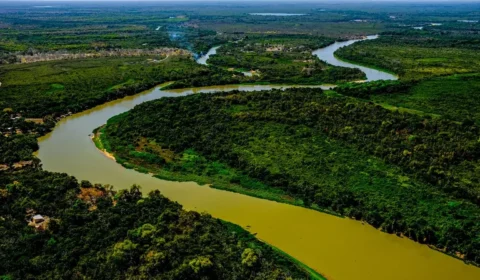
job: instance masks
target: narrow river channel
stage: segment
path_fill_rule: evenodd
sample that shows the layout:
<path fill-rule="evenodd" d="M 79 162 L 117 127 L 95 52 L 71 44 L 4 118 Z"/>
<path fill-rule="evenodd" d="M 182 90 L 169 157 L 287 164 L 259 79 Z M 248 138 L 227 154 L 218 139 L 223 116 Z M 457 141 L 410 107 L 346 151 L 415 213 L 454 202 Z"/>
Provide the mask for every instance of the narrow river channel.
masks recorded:
<path fill-rule="evenodd" d="M 96 149 L 89 136 L 93 129 L 105 123 L 111 117 L 131 109 L 137 104 L 162 97 L 182 96 L 190 94 L 233 90 L 254 91 L 270 89 L 278 86 L 261 86 L 221 86 L 193 89 L 171 90 L 162 90 L 158 87 L 142 93 L 105 104 L 64 119 L 58 123 L 53 132 L 39 139 L 40 149 L 37 156 L 42 160 L 44 170 L 59 172 L 64 172 L 74 176 L 79 180 L 88 180 L 92 182 L 112 185 L 117 189 L 129 188 L 132 184 L 140 184 L 144 193 L 158 189 L 167 197 L 182 204 L 186 209 L 209 213 L 213 216 L 245 227 L 259 238 L 279 248 L 321 273 L 329 279 L 339 280 L 362 279 L 436 279 L 480 279 L 480 269 L 448 256 L 407 239 L 384 233 L 360 222 L 334 216 L 303 208 L 214 189 L 191 182 L 174 182 L 157 179 L 145 174 L 126 169 L 106 157 Z M 335 48 L 329 47 L 317 52 L 322 60 L 325 54 L 333 54 Z"/>
<path fill-rule="evenodd" d="M 357 68 L 364 72 L 367 77 L 366 81 L 385 80 L 396 80 L 399 78 L 392 74 L 381 71 L 374 69 L 362 66 L 343 61 L 339 59 L 334 55 L 335 51 L 340 48 L 345 47 L 360 41 L 377 39 L 379 35 L 372 35 L 367 37 L 364 39 L 352 40 L 340 42 L 336 42 L 333 44 L 324 48 L 319 49 L 313 52 L 312 54 L 317 56 L 320 59 L 332 65 L 345 67 L 352 68 Z"/>
<path fill-rule="evenodd" d="M 204 65 L 208 65 L 207 62 L 207 61 L 211 55 L 215 55 L 217 53 L 217 49 L 221 47 L 222 46 L 217 46 L 212 48 L 211 48 L 207 53 L 196 60 L 197 63 Z"/>

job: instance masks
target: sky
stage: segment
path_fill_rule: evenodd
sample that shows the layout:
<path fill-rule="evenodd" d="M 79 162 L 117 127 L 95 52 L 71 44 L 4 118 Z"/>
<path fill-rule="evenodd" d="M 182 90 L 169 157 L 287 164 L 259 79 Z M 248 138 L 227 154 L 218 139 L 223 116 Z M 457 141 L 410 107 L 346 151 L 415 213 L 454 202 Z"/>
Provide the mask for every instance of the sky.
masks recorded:
<path fill-rule="evenodd" d="M 480 2 L 480 0 L 139 0 L 141 1 L 135 0 L 3 0 L 2 2 L 258 2 L 280 2 L 291 3 L 304 2 L 323 3 L 354 2 L 366 2 L 370 3 L 375 2 L 389 2 L 393 3 L 406 2 L 418 3 L 423 2 L 448 2 L 452 3 L 467 2 Z"/>
<path fill-rule="evenodd" d="M 204 3 L 248 3 L 257 4 L 266 2 L 281 3 L 289 3 L 293 4 L 298 3 L 317 3 L 315 4 L 329 3 L 333 4 L 340 3 L 390 3 L 414 3 L 418 4 L 423 3 L 448 3 L 452 4 L 471 3 L 480 3 L 480 0 L 0 0 L 0 2 L 19 3 L 25 2 L 26 3 L 56 3 L 81 2 L 90 3 L 99 2 L 97 3 L 106 2 L 118 2 L 116 3 L 128 2 L 132 4 L 145 2 L 154 3 Z"/>

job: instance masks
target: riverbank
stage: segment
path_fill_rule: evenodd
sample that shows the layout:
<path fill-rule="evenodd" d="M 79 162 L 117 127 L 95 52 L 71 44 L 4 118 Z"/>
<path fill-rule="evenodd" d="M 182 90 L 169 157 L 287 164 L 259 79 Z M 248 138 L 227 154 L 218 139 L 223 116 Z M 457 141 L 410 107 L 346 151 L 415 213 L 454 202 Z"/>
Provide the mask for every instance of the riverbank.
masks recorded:
<path fill-rule="evenodd" d="M 233 84 L 213 85 L 201 87 L 186 87 L 188 88 L 180 87 L 176 87 L 174 82 L 167 86 L 162 87 L 162 89 L 167 90 L 176 90 L 180 91 L 188 89 L 205 88 L 212 87 L 210 88 L 226 86 L 224 87 L 247 86 L 262 86 L 285 87 L 320 87 L 324 89 L 328 89 L 338 86 L 335 84 L 323 84 L 319 83 L 303 84 L 281 83 L 273 83 L 266 81 L 251 81 L 253 82 L 248 82 Z"/>
<path fill-rule="evenodd" d="M 103 133 L 102 128 L 105 126 L 103 126 L 94 130 L 90 137 L 97 148 L 100 152 L 108 158 L 114 161 L 116 161 L 116 160 L 115 156 L 106 149 L 102 141 L 102 137 Z"/>
<path fill-rule="evenodd" d="M 478 269 L 407 239 L 387 234 L 353 220 L 340 218 L 304 208 L 243 195 L 200 186 L 191 182 L 180 182 L 165 181 L 132 170 L 128 170 L 99 153 L 90 138 L 86 137 L 93 129 L 106 123 L 109 118 L 124 112 L 144 102 L 165 97 L 177 97 L 202 92 L 207 93 L 237 89 L 241 91 L 266 90 L 272 88 L 267 86 L 245 86 L 235 87 L 222 86 L 203 88 L 165 91 L 157 88 L 145 93 L 110 102 L 82 113 L 73 115 L 59 122 L 52 133 L 39 140 L 39 155 L 45 170 L 65 172 L 80 179 L 113 185 L 117 189 L 124 189 L 134 184 L 140 184 L 144 191 L 160 190 L 165 196 L 182 204 L 187 209 L 209 213 L 213 216 L 240 225 L 267 242 L 281 249 L 300 261 L 334 279 L 456 279 L 477 279 L 480 275 Z M 347 263 L 350 269 L 344 268 Z"/>
<path fill-rule="evenodd" d="M 394 72 L 388 69 L 380 67 L 375 65 L 364 63 L 359 62 L 352 60 L 347 59 L 340 56 L 335 53 L 334 52 L 334 57 L 340 61 L 341 61 L 352 64 L 361 66 L 366 67 L 373 69 L 390 74 L 400 79 L 401 77 L 399 76 Z"/>
<path fill-rule="evenodd" d="M 192 151 L 188 154 L 178 155 L 174 155 L 179 161 L 163 167 L 140 160 L 137 158 L 122 158 L 113 151 L 105 133 L 105 125 L 94 130 L 91 136 L 92 140 L 99 151 L 108 158 L 118 163 L 127 169 L 131 169 L 141 173 L 148 174 L 158 179 L 179 182 L 195 182 L 206 187 L 232 192 L 277 202 L 303 207 L 339 217 L 343 216 L 327 209 L 323 209 L 317 206 L 307 206 L 302 200 L 294 198 L 276 188 L 273 188 L 247 176 L 243 175 L 237 170 L 228 167 L 217 162 L 208 162 L 208 166 L 203 170 L 194 170 L 189 165 L 188 159 L 194 157 L 201 157 L 202 162 L 208 160 Z M 221 168 L 221 170 L 216 174 L 208 176 L 208 169 L 216 169 Z M 235 177 L 235 183 L 230 182 L 232 177 Z M 115 119 L 110 119 L 109 124 L 115 121 Z M 249 188 L 242 186 L 242 183 L 249 187 Z M 179 169 L 183 171 L 172 171 Z M 226 174 L 230 175 L 226 178 Z M 197 174 L 199 172 L 204 174 Z"/>
<path fill-rule="evenodd" d="M 395 155 L 404 155 L 405 151 L 390 148 L 403 140 L 384 131 L 375 130 L 386 121 L 403 126 L 407 123 L 423 121 L 415 115 L 399 115 L 386 110 L 379 110 L 378 106 L 350 98 L 340 97 L 327 97 L 320 91 L 312 89 L 289 89 L 285 91 L 276 90 L 253 93 L 225 93 L 194 95 L 173 99 L 166 99 L 145 103 L 128 112 L 115 117 L 108 122 L 105 135 L 113 150 L 129 164 L 138 165 L 144 168 L 172 171 L 176 174 L 193 174 L 207 179 L 216 178 L 207 183 L 214 184 L 218 181 L 231 191 L 239 188 L 276 194 L 286 194 L 303 202 L 301 206 L 315 209 L 319 206 L 365 222 L 392 234 L 403 234 L 414 240 L 440 247 L 452 254 L 462 253 L 470 257 L 474 252 L 464 247 L 475 243 L 471 238 L 472 233 L 466 225 L 460 231 L 469 238 L 453 239 L 438 228 L 442 225 L 449 227 L 460 222 L 470 221 L 475 224 L 474 217 L 479 213 L 474 204 L 464 201 L 457 211 L 464 213 L 466 217 L 459 219 L 446 204 L 450 202 L 460 203 L 458 198 L 448 196 L 447 192 L 439 193 L 437 187 L 419 178 L 424 170 L 413 174 L 403 166 L 385 157 L 377 156 L 374 152 L 381 154 L 387 149 Z M 419 128 L 411 132 L 427 139 L 434 137 L 429 128 Z M 446 125 L 431 121 L 443 131 L 454 130 Z M 435 139 L 443 146 L 451 145 L 449 140 Z M 418 154 L 434 157 L 429 151 L 417 151 Z M 422 215 L 425 225 L 419 226 L 416 221 Z M 379 209 L 385 203 L 393 206 Z M 412 143 L 404 143 L 410 151 Z M 474 255 L 466 260 L 475 261 Z M 356 111 L 353 120 L 349 115 Z M 447 244 L 437 240 L 449 240 Z M 418 205 L 417 201 L 423 201 L 423 205 Z M 438 209 L 434 213 L 427 209 Z M 401 205 L 398 198 L 404 201 Z"/>
<path fill-rule="evenodd" d="M 365 67 L 355 63 L 350 63 L 342 60 L 338 58 L 335 54 L 338 50 L 349 46 L 361 41 L 374 40 L 378 38 L 378 35 L 370 35 L 362 39 L 356 40 L 352 40 L 340 42 L 336 42 L 333 44 L 324 48 L 313 51 L 312 54 L 317 56 L 319 59 L 324 61 L 332 65 L 343 67 L 360 69 L 361 71 L 365 73 L 367 78 L 366 81 L 389 80 L 397 80 L 398 76 L 395 74 L 391 74 L 385 71 L 379 70 L 369 67 Z"/>
<path fill-rule="evenodd" d="M 256 234 L 251 233 L 240 226 L 227 221 L 221 220 L 232 232 L 236 232 L 238 235 L 242 237 L 241 239 L 245 241 L 251 241 L 260 242 L 268 250 L 272 250 L 277 256 L 277 258 L 284 258 L 297 266 L 301 270 L 302 270 L 308 275 L 310 280 L 327 280 L 327 278 L 310 267 L 287 253 L 276 247 L 262 240 L 255 237 Z"/>
<path fill-rule="evenodd" d="M 304 206 L 301 201 L 295 201 L 292 197 L 280 196 L 276 196 L 267 191 L 263 192 L 252 192 L 246 189 L 230 184 L 224 185 L 225 182 L 221 182 L 216 178 L 210 178 L 193 174 L 182 174 L 165 171 L 161 172 L 157 169 L 151 168 L 146 168 L 137 164 L 133 164 L 123 159 L 116 157 L 114 153 L 110 150 L 110 146 L 105 136 L 104 130 L 105 126 L 101 126 L 93 131 L 91 138 L 98 150 L 109 159 L 119 163 L 125 168 L 132 169 L 138 172 L 145 173 L 157 178 L 172 181 L 183 182 L 194 181 L 206 187 L 209 187 L 226 190 L 269 200 L 301 206 Z M 267 242 L 260 240 L 265 246 L 270 248 L 277 254 L 292 262 L 299 268 L 307 273 L 311 279 L 320 280 L 328 280 L 326 278 L 316 271 L 300 261 L 278 248 L 267 243 Z M 240 226 L 224 221 L 223 221 L 227 226 L 240 235 L 254 239 L 254 235 L 244 229 Z M 212 184 L 208 181 L 215 181 L 216 183 Z"/>

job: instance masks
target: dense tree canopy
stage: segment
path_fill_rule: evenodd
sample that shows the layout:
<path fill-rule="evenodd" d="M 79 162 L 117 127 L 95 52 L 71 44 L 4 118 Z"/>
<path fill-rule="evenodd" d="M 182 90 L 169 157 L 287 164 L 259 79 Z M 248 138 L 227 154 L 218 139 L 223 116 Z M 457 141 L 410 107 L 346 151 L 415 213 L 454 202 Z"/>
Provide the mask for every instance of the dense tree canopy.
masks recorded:
<path fill-rule="evenodd" d="M 170 201 L 156 191 L 143 198 L 138 186 L 114 193 L 109 186 L 93 185 L 83 180 L 79 185 L 74 178 L 65 174 L 51 173 L 33 169 L 25 169 L 21 172 L 11 173 L 0 172 L 0 269 L 0 279 L 7 279 L 211 279 L 285 279 L 291 277 L 297 279 L 306 279 L 309 275 L 294 264 L 286 257 L 281 255 L 240 228 L 213 218 L 209 215 L 183 210 L 179 204 Z M 27 225 L 32 215 L 41 215 L 46 220 L 40 228 Z"/>
<path fill-rule="evenodd" d="M 160 62 L 151 59 L 158 59 L 154 57 L 109 58 L 90 59 L 67 61 L 51 61 L 22 65 L 8 65 L 0 68 L 0 75 L 2 75 L 2 85 L 0 89 L 0 108 L 10 108 L 26 117 L 42 117 L 52 114 L 57 116 L 69 112 L 78 112 L 102 103 L 146 90 L 164 82 L 177 81 L 177 87 L 184 86 L 195 86 L 231 83 L 238 83 L 240 79 L 233 79 L 231 73 L 215 68 L 210 68 L 199 65 L 190 58 L 181 56 L 172 57 Z"/>
<path fill-rule="evenodd" d="M 478 40 L 478 31 L 474 32 L 462 29 L 461 35 L 452 34 L 442 31 L 415 31 L 385 32 L 379 39 L 360 42 L 351 46 L 339 49 L 335 54 L 341 58 L 356 62 L 383 68 L 398 74 L 402 79 L 413 80 L 419 80 L 427 77 L 476 72 L 480 72 L 480 56 L 479 54 L 480 44 Z"/>
<path fill-rule="evenodd" d="M 416 83 L 406 82 L 378 82 L 359 85 L 348 85 L 337 88 L 337 91 L 347 95 L 369 99 L 377 103 L 389 106 L 395 106 L 408 110 L 412 109 L 420 113 L 426 113 L 461 122 L 469 122 L 473 121 L 480 125 L 480 76 L 477 72 L 470 74 L 463 74 L 425 79 Z"/>
<path fill-rule="evenodd" d="M 338 67 L 327 64 L 312 54 L 313 50 L 332 44 L 334 40 L 324 37 L 300 35 L 259 35 L 250 34 L 240 40 L 224 45 L 217 50 L 217 54 L 209 58 L 208 63 L 221 67 L 248 70 L 246 71 L 255 70 L 252 79 L 259 81 L 265 81 L 273 83 L 316 84 L 333 83 L 343 81 L 363 80 L 365 76 L 360 70 L 351 68 Z"/>
<path fill-rule="evenodd" d="M 306 206 L 324 208 L 366 221 L 389 232 L 402 233 L 415 240 L 444 248 L 449 252 L 462 252 L 468 260 L 479 262 L 478 242 L 480 190 L 478 178 L 480 151 L 480 129 L 472 123 L 457 123 L 388 110 L 376 105 L 341 96 L 335 97 L 324 94 L 318 89 L 289 89 L 284 92 L 276 90 L 270 92 L 205 94 L 178 98 L 167 98 L 142 104 L 130 112 L 111 119 L 104 130 L 107 148 L 115 152 L 119 161 L 145 166 L 155 170 L 153 166 L 179 173 L 193 172 L 212 179 L 217 174 L 227 177 L 230 184 L 239 185 L 254 192 L 266 188 L 272 190 L 278 189 L 294 198 L 301 199 Z M 180 156 L 172 157 L 168 150 Z"/>
<path fill-rule="evenodd" d="M 380 39 L 361 42 L 339 50 L 336 54 L 341 58 L 396 72 L 402 80 L 341 84 L 334 92 L 309 89 L 247 93 L 237 92 L 164 99 L 143 104 L 129 112 L 113 118 L 96 132 L 95 144 L 114 153 L 119 164 L 166 179 L 195 181 L 221 188 L 363 220 L 389 233 L 403 235 L 478 265 L 480 261 L 480 163 L 479 40 L 480 24 L 468 19 L 478 17 L 478 4 L 446 5 L 351 4 L 341 9 L 337 4 L 315 3 L 275 6 L 280 12 L 300 14 L 288 17 L 250 14 L 252 8 L 271 10 L 271 4 L 190 4 L 193 10 L 174 4 L 137 3 L 133 5 L 73 3 L 45 8 L 4 2 L 0 26 L 0 280 L 21 279 L 282 279 L 320 277 L 304 272 L 304 267 L 236 226 L 193 211 L 186 211 L 157 192 L 143 196 L 138 186 L 116 192 L 110 187 L 77 181 L 68 175 L 41 171 L 40 161 L 31 154 L 38 149 L 37 137 L 46 134 L 61 117 L 168 82 L 172 88 L 245 83 L 276 83 L 315 84 L 345 82 L 365 78 L 358 69 L 335 67 L 321 61 L 310 52 L 336 41 L 382 32 Z M 208 67 L 195 63 L 194 58 L 221 43 L 218 54 L 210 58 Z M 37 55 L 59 60 L 20 64 Z M 163 47 L 185 49 L 161 54 L 150 51 Z M 257 70 L 251 77 L 243 76 L 240 71 Z M 73 60 L 86 54 L 96 58 Z"/>

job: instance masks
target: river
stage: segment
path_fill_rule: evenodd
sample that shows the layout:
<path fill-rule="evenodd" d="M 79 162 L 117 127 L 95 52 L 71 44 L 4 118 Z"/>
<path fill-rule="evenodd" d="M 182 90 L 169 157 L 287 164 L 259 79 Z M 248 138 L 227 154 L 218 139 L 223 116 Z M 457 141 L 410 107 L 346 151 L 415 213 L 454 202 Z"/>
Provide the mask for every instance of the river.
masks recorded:
<path fill-rule="evenodd" d="M 217 46 L 212 48 L 211 48 L 207 53 L 196 60 L 197 63 L 204 65 L 208 65 L 207 62 L 207 61 L 211 55 L 215 55 L 217 53 L 217 49 L 221 47 L 222 46 Z"/>
<path fill-rule="evenodd" d="M 364 72 L 367 77 L 367 81 L 384 80 L 397 80 L 398 77 L 389 73 L 366 67 L 357 65 L 343 61 L 334 56 L 334 52 L 342 47 L 348 46 L 354 43 L 365 40 L 372 40 L 378 38 L 378 35 L 373 35 L 365 37 L 367 38 L 365 39 L 352 40 L 340 42 L 336 42 L 333 44 L 324 48 L 319 49 L 313 52 L 312 54 L 317 56 L 320 59 L 332 65 L 345 67 L 352 68 L 357 68 Z"/>
<path fill-rule="evenodd" d="M 144 193 L 158 189 L 167 197 L 182 204 L 186 209 L 209 213 L 213 216 L 242 226 L 257 234 L 258 238 L 281 249 L 330 279 L 338 280 L 361 279 L 373 280 L 378 279 L 436 279 L 480 279 L 480 269 L 453 258 L 407 239 L 384 233 L 360 222 L 345 218 L 341 218 L 312 210 L 202 186 L 192 182 L 174 182 L 157 179 L 145 174 L 124 168 L 106 157 L 96 149 L 89 136 L 93 129 L 105 123 L 111 117 L 126 111 L 143 102 L 163 97 L 182 96 L 195 93 L 234 90 L 250 91 L 270 89 L 274 86 L 220 86 L 194 89 L 164 90 L 158 87 L 145 92 L 101 105 L 81 113 L 75 114 L 60 121 L 51 133 L 39 139 L 40 148 L 38 154 L 45 170 L 70 174 L 81 180 L 113 185 L 117 189 L 127 188 L 133 184 L 140 184 Z M 333 55 L 334 48 L 328 47 L 329 53 Z"/>

